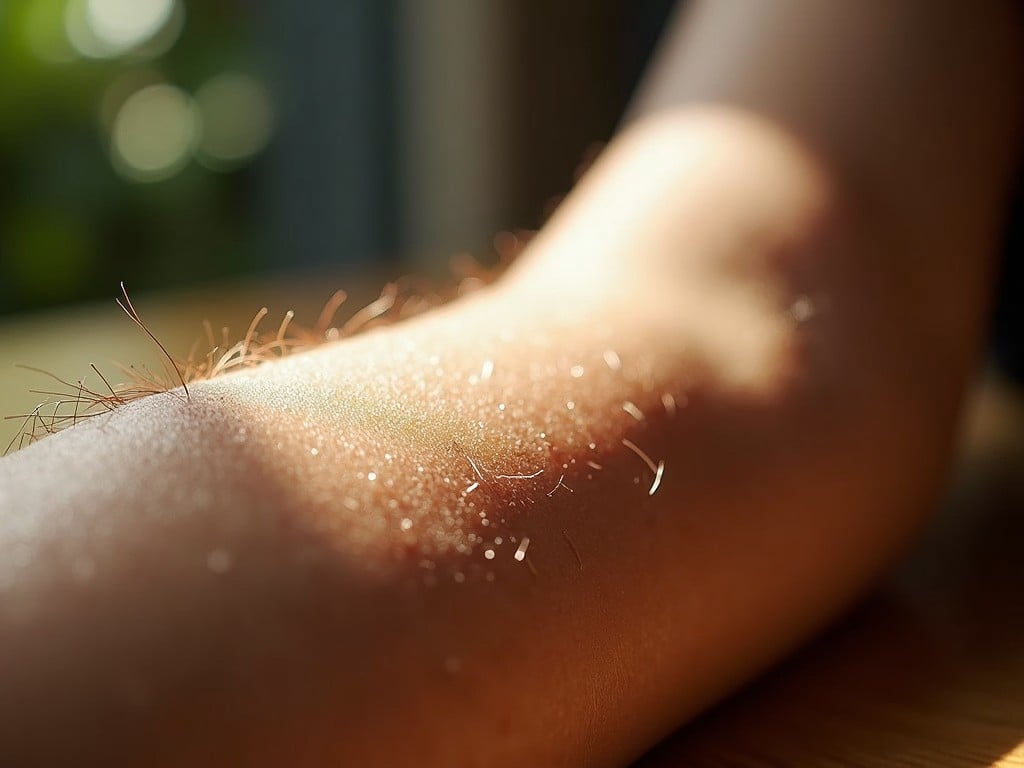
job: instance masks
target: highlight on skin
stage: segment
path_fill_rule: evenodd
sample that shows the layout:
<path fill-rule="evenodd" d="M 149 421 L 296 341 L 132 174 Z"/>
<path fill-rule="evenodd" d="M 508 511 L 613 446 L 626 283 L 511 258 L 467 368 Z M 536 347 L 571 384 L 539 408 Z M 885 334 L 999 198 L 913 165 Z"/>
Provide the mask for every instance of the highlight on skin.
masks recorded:
<path fill-rule="evenodd" d="M 469 257 L 453 259 L 454 282 L 446 289 L 431 291 L 411 277 L 386 285 L 379 297 L 341 322 L 335 321 L 348 296 L 340 289 L 326 302 L 313 326 L 301 326 L 290 309 L 273 328 L 261 329 L 268 315 L 267 307 L 258 310 L 241 338 L 232 342 L 229 329 L 223 327 L 218 335 L 206 320 L 203 334 L 184 359 L 175 358 L 146 324 L 122 283 L 117 305 L 159 349 L 165 359 L 162 371 L 119 365 L 127 381 L 115 384 L 94 365 L 89 366 L 100 384 L 88 383 L 88 376 L 72 381 L 48 371 L 21 365 L 57 383 L 58 388 L 31 390 L 49 397 L 30 412 L 5 418 L 23 420 L 18 433 L 8 445 L 5 454 L 45 437 L 156 394 L 167 394 L 187 405 L 193 396 L 188 386 L 249 370 L 418 315 L 494 283 L 524 248 L 533 232 L 503 232 L 495 238 L 498 265 L 487 269 Z M 430 583 L 439 576 L 434 558 L 482 553 L 483 567 L 458 565 L 443 575 L 460 583 L 470 574 L 493 582 L 495 572 L 485 566 L 504 554 L 537 574 L 528 554 L 531 538 L 518 530 L 500 509 L 525 509 L 575 491 L 570 483 L 592 480 L 605 466 L 592 458 L 599 455 L 584 403 L 577 412 L 575 399 L 568 395 L 563 408 L 569 424 L 549 419 L 524 450 L 518 438 L 516 455 L 488 455 L 481 444 L 495 441 L 477 436 L 440 442 L 447 446 L 435 467 L 416 466 L 424 499 L 437 496 L 436 483 L 453 499 L 447 512 L 446 530 L 425 533 L 416 510 L 430 505 L 410 498 L 390 500 L 387 513 L 373 518 L 388 521 L 398 533 L 398 550 L 406 548 L 401 539 L 415 537 L 424 582 Z M 650 389 L 650 363 L 624 364 L 619 352 L 609 346 L 591 359 L 583 354 L 563 371 L 544 370 L 545 375 L 565 376 L 567 388 L 594 387 L 595 373 L 618 381 L 624 392 L 642 379 Z M 631 481 L 653 496 L 662 482 L 666 461 L 654 459 L 630 439 L 620 440 L 639 460 Z M 484 358 L 477 371 L 464 375 L 468 384 L 485 388 L 502 378 L 494 359 Z M 401 450 L 384 453 L 384 468 L 356 473 L 368 483 L 392 484 L 387 474 L 401 462 Z M 342 501 L 352 514 L 376 505 L 377 492 L 372 490 L 365 499 L 350 491 Z M 523 418 L 523 401 L 496 404 L 495 415 L 499 423 Z M 670 418 L 676 415 L 678 395 L 665 391 L 651 402 Z M 210 571 L 225 572 L 231 568 L 231 553 L 215 549 L 209 556 Z M 646 415 L 636 403 L 623 398 L 621 412 L 643 429 Z M 561 535 L 582 570 L 584 562 L 567 530 Z M 440 365 L 438 355 L 424 361 L 430 366 Z M 314 458 L 324 449 L 315 446 L 307 449 Z M 687 395 L 679 391 L 678 400 L 685 406 Z M 561 444 L 552 443 L 556 431 L 560 432 Z M 393 510 L 408 509 L 396 518 Z M 208 352 L 196 355 L 204 343 Z"/>
<path fill-rule="evenodd" d="M 443 340 L 457 335 L 458 315 L 440 313 L 428 327 L 392 328 L 354 341 L 353 353 L 376 372 L 371 386 L 350 370 L 347 359 L 325 346 L 281 361 L 273 367 L 239 369 L 229 382 L 219 377 L 208 381 L 207 394 L 228 399 L 247 416 L 237 439 L 255 443 L 261 421 L 301 419 L 302 446 L 290 450 L 323 467 L 345 461 L 349 481 L 334 491 L 313 494 L 298 516 L 315 529 L 337 527 L 340 547 L 368 545 L 374 552 L 359 551 L 362 562 L 398 563 L 414 552 L 424 581 L 496 578 L 490 561 L 509 557 L 533 570 L 524 520 L 562 502 L 605 470 L 606 455 L 621 454 L 631 462 L 612 476 L 635 487 L 638 501 L 658 491 L 666 464 L 639 447 L 649 429 L 646 414 L 687 398 L 681 382 L 673 382 L 646 353 L 614 349 L 615 330 L 604 329 L 605 348 L 581 349 L 570 361 L 551 360 L 548 336 L 571 333 L 569 326 L 525 329 L 481 341 L 478 358 L 449 352 Z M 565 393 L 555 402 L 524 398 L 540 381 Z M 398 386 L 405 370 L 407 387 L 419 392 L 428 406 L 410 405 Z M 288 389 L 288 382 L 318 381 L 329 390 L 305 393 L 304 387 Z M 648 390 L 629 410 L 604 405 L 623 402 L 639 388 Z M 525 337 L 533 364 L 523 368 L 521 348 Z M 476 312 L 479 306 L 468 299 L 452 310 Z M 316 404 L 325 400 L 338 404 L 339 415 Z M 571 537 L 563 531 L 566 546 L 575 550 Z M 618 437 L 624 429 L 633 439 Z"/>

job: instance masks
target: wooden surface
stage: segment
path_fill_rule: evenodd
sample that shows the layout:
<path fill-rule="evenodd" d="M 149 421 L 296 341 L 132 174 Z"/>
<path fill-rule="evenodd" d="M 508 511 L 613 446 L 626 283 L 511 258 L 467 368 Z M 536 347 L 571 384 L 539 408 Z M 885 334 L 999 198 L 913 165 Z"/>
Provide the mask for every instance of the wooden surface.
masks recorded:
<path fill-rule="evenodd" d="M 852 615 L 802 652 L 665 741 L 638 764 L 644 768 L 723 766 L 1024 766 L 1024 397 L 989 380 L 969 412 L 961 461 L 949 494 L 931 528 L 898 571 Z M 38 375 L 11 367 L 14 362 L 41 366 L 73 381 L 88 372 L 88 363 L 116 360 L 153 363 L 159 358 L 112 302 L 106 305 L 0 321 L 0 410 L 4 415 L 30 409 L 40 398 L 27 390 L 46 384 Z M 175 353 L 183 354 L 199 332 L 202 318 L 241 329 L 270 295 L 276 299 L 270 321 L 294 306 L 300 320 L 313 321 L 320 305 L 340 282 L 320 279 L 303 283 L 267 282 L 164 298 L 135 297 L 140 313 Z M 1 449 L 14 434 L 16 423 L 4 422 Z"/>
<path fill-rule="evenodd" d="M 1024 766 L 1024 401 L 1019 394 L 990 380 L 983 386 L 968 415 L 962 458 L 947 498 L 928 532 L 901 566 L 856 612 L 792 659 L 672 736 L 637 765 L 646 768 L 721 766 Z"/>

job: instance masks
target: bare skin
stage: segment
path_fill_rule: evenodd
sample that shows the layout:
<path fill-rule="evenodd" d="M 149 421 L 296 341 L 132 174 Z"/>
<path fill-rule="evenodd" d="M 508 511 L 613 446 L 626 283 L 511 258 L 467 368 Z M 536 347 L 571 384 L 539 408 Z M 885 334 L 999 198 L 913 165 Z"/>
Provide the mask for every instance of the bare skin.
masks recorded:
<path fill-rule="evenodd" d="M 685 47 L 676 33 L 632 121 L 507 278 L 492 288 L 420 319 L 192 388 L 147 399 L 55 436 L 0 462 L 0 752 L 19 765 L 614 765 L 623 763 L 806 638 L 861 593 L 917 529 L 941 480 L 961 392 L 978 352 L 992 248 L 1019 130 L 1020 40 L 1008 3 L 975 3 L 956 75 L 937 85 L 929 74 L 962 19 L 927 2 L 881 3 L 842 19 L 813 0 L 777 2 L 769 20 L 722 0 L 700 4 Z M 947 116 L 920 142 L 916 115 L 926 108 Z M 832 45 L 793 44 L 807 28 L 834 30 Z M 841 95 L 816 80 L 830 67 L 849 75 Z M 887 79 L 857 73 L 880 56 L 889 64 Z M 850 110 L 857 127 L 829 117 Z"/>

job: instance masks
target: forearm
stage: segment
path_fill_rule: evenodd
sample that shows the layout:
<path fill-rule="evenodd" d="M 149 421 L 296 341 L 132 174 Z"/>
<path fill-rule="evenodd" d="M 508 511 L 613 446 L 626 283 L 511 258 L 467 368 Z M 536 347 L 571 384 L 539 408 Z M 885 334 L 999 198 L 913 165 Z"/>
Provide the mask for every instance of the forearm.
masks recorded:
<path fill-rule="evenodd" d="M 164 395 L 49 439 L 0 464 L 0 496 L 9 513 L 0 528 L 4 560 L 2 734 L 25 755 L 137 757 L 176 766 L 247 752 L 254 764 L 322 764 L 326 758 L 434 762 L 614 762 L 630 755 L 789 648 L 856 594 L 914 526 L 932 478 L 914 462 L 886 471 L 917 447 L 918 435 L 874 445 L 892 403 L 814 391 L 801 349 L 806 333 L 787 312 L 795 296 L 756 275 L 724 285 L 716 277 L 685 288 L 670 280 L 648 280 L 638 303 L 630 286 L 584 272 L 563 282 L 529 264 L 503 288 L 414 322 L 194 388 L 191 402 Z"/>

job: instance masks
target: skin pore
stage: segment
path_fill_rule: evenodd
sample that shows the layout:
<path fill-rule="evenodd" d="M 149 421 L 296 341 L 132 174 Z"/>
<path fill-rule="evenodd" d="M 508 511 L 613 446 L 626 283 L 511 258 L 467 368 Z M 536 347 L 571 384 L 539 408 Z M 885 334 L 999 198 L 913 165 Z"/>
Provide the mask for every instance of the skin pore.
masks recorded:
<path fill-rule="evenodd" d="M 934 85 L 918 71 L 939 59 L 958 14 L 914 2 L 882 4 L 840 24 L 812 0 L 778 2 L 769 22 L 722 0 L 699 5 L 685 47 L 674 34 L 641 109 L 507 276 L 494 286 L 415 320 L 190 387 L 191 395 L 156 395 L 46 439 L 0 462 L 0 752 L 17 765 L 621 764 L 800 642 L 858 596 L 918 527 L 941 476 L 964 380 L 977 356 L 992 245 L 1019 126 L 1015 78 L 992 79 L 1020 59 L 1007 4 L 977 3 L 961 44 L 976 55 L 946 83 Z M 801 77 L 829 66 L 855 73 L 866 49 L 892 65 L 885 89 L 850 75 L 840 102 L 870 117 L 854 132 L 821 119 L 841 107 Z M 907 99 L 971 117 L 940 123 L 922 143 Z M 775 50 L 806 29 L 834 29 L 842 44 Z M 885 46 L 894 25 L 916 33 Z M 871 164 L 858 159 L 874 138 Z"/>

